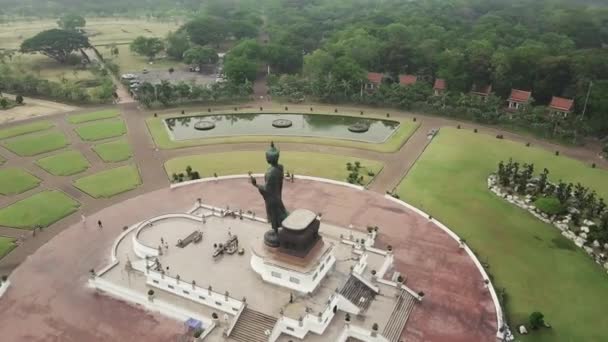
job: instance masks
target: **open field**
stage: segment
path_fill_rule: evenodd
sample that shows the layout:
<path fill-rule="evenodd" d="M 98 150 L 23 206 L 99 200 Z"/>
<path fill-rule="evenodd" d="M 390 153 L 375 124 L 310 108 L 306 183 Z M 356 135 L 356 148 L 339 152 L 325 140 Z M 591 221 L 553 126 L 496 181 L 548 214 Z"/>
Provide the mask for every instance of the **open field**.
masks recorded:
<path fill-rule="evenodd" d="M 129 159 L 132 155 L 132 150 L 130 146 L 126 140 L 121 139 L 112 141 L 105 143 L 96 145 L 92 148 L 99 156 L 104 162 L 116 162 L 123 161 Z"/>
<path fill-rule="evenodd" d="M 76 66 L 62 64 L 42 54 L 18 54 L 13 57 L 11 64 L 12 68 L 20 71 L 23 73 L 30 73 L 47 80 L 52 81 L 59 82 L 63 79 L 79 82 L 89 82 L 95 80 L 96 78 L 91 72 L 85 69 L 80 69 Z"/>
<path fill-rule="evenodd" d="M 140 72 L 144 69 L 151 70 L 167 70 L 172 67 L 176 70 L 186 68 L 186 65 L 181 62 L 172 60 L 165 57 L 156 58 L 151 65 L 146 57 L 135 54 L 130 50 L 129 45 L 118 45 L 119 55 L 111 57 L 108 50 L 103 47 L 97 47 L 100 52 L 104 55 L 104 58 L 108 58 L 119 66 L 121 73 L 131 73 Z"/>
<path fill-rule="evenodd" d="M 67 151 L 56 154 L 37 160 L 36 164 L 49 173 L 58 176 L 67 176 L 82 172 L 90 167 L 90 165 L 86 158 L 79 152 L 74 150 L 69 150 Z"/>
<path fill-rule="evenodd" d="M 386 142 L 377 144 L 346 140 L 325 138 L 307 137 L 272 136 L 272 139 L 277 142 L 306 143 L 311 144 L 326 145 L 353 148 L 383 152 L 393 152 L 398 150 L 416 130 L 420 124 L 403 119 L 397 118 L 390 118 L 391 120 L 400 121 L 400 127 L 388 138 Z M 203 145 L 223 144 L 253 142 L 268 142 L 270 136 L 239 136 L 212 138 L 194 139 L 189 140 L 175 141 L 170 138 L 163 120 L 170 117 L 176 117 L 175 113 L 146 119 L 146 123 L 155 143 L 159 148 L 166 149 L 170 149 Z M 367 118 L 386 119 L 387 118 L 377 114 L 366 114 L 363 118 Z M 226 113 L 235 114 L 234 112 L 224 111 L 216 111 L 212 114 L 221 114 Z M 345 112 L 340 114 L 355 116 L 359 116 L 359 114 Z M 265 111 L 262 113 L 283 113 L 279 111 Z M 306 113 L 311 114 L 324 115 L 321 113 Z"/>
<path fill-rule="evenodd" d="M 8 128 L 0 129 L 0 139 L 3 139 L 13 137 L 20 135 L 39 131 L 49 129 L 47 128 L 54 127 L 52 123 L 48 121 L 37 121 L 32 123 L 14 126 Z"/>
<path fill-rule="evenodd" d="M 237 174 L 244 174 L 250 171 L 254 173 L 264 173 L 268 166 L 263 157 L 264 152 L 231 152 L 227 153 L 217 153 L 174 158 L 165 163 L 165 169 L 170 180 L 173 173 L 185 173 L 186 166 L 191 166 L 194 171 L 198 171 L 202 177 L 212 177 L 216 172 L 218 176 Z M 368 175 L 368 171 L 372 171 L 375 176 L 383 167 L 382 162 L 360 159 L 352 157 L 308 152 L 283 152 L 280 158 L 280 162 L 284 167 L 286 172 L 302 175 L 316 176 L 345 182 L 349 173 L 346 168 L 346 162 L 352 163 L 359 161 L 362 167 L 359 174 L 364 176 L 363 184 L 368 184 L 374 177 Z"/>
<path fill-rule="evenodd" d="M 112 118 L 120 115 L 119 111 L 114 109 L 110 109 L 108 110 L 104 110 L 88 113 L 83 114 L 71 115 L 67 119 L 69 123 L 74 124 L 78 124 L 86 122 L 104 119 Z"/>
<path fill-rule="evenodd" d="M 512 327 L 526 322 L 530 313 L 537 310 L 543 312 L 546 319 L 554 328 L 534 332 L 526 337 L 517 337 L 525 341 L 604 341 L 606 337 L 605 305 L 601 298 L 608 298 L 608 276 L 583 252 L 563 237 L 557 229 L 540 221 L 521 209 L 497 197 L 487 189 L 486 177 L 496 170 L 498 161 L 512 157 L 519 162 L 534 162 L 537 169 L 549 168 L 552 180 L 578 181 L 593 188 L 602 196 L 608 198 L 608 172 L 591 168 L 583 163 L 510 141 L 498 140 L 491 136 L 449 128 L 444 128 L 430 145 L 402 183 L 397 188 L 397 192 L 403 199 L 429 213 L 447 225 L 463 238 L 479 254 L 480 260 L 488 263 L 497 288 L 506 288 L 508 298 L 507 307 Z"/>
<path fill-rule="evenodd" d="M 61 103 L 27 97 L 24 97 L 24 103 L 22 106 L 18 106 L 8 110 L 3 111 L 0 117 L 0 124 L 19 121 L 36 117 L 51 115 L 60 112 L 66 112 L 78 109 L 78 107 L 68 105 Z M 8 94 L 4 93 L 5 96 L 15 97 L 15 94 Z M 38 121 L 37 124 L 43 121 Z"/>
<path fill-rule="evenodd" d="M 0 259 L 10 252 L 12 249 L 16 247 L 14 238 L 4 237 L 5 236 L 0 236 Z"/>
<path fill-rule="evenodd" d="M 92 141 L 104 139 L 112 137 L 120 136 L 126 133 L 126 126 L 123 120 L 107 120 L 79 126 L 75 129 L 76 133 L 85 141 Z"/>
<path fill-rule="evenodd" d="M 45 227 L 76 211 L 80 204 L 60 191 L 44 191 L 0 209 L 0 225 L 17 228 L 28 229 L 32 229 L 36 226 L 40 225 Z"/>
<path fill-rule="evenodd" d="M 108 198 L 120 193 L 122 193 L 134 189 L 141 184 L 141 181 L 138 169 L 135 165 L 128 165 L 119 167 L 99 172 L 79 179 L 74 182 L 75 186 L 84 192 L 95 198 Z"/>
<path fill-rule="evenodd" d="M 99 45 L 115 43 L 128 43 L 138 36 L 150 36 L 163 37 L 171 30 L 176 31 L 180 24 L 176 22 L 163 22 L 121 18 L 86 18 L 87 23 L 85 29 L 90 36 L 90 41 L 95 45 Z M 2 24 L 0 24 L 0 48 L 18 48 L 22 41 L 33 36 L 41 31 L 57 27 L 56 20 L 45 20 L 18 21 Z"/>
<path fill-rule="evenodd" d="M 47 133 L 31 134 L 4 141 L 3 145 L 13 152 L 21 156 L 31 156 L 59 149 L 67 146 L 69 142 L 63 133 L 55 131 L 52 131 Z"/>
<path fill-rule="evenodd" d="M 0 194 L 5 195 L 12 195 L 21 193 L 36 187 L 40 184 L 41 180 L 22 169 L 16 168 L 6 168 L 0 170 Z"/>

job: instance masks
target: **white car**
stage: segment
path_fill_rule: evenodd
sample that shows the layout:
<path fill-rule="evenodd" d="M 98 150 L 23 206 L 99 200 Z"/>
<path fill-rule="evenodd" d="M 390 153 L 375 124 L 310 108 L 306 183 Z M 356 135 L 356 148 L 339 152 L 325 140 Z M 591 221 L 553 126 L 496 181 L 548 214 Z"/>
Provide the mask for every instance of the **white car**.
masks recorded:
<path fill-rule="evenodd" d="M 121 77 L 121 79 L 126 80 L 131 80 L 136 78 L 136 75 L 132 74 L 123 74 Z"/>

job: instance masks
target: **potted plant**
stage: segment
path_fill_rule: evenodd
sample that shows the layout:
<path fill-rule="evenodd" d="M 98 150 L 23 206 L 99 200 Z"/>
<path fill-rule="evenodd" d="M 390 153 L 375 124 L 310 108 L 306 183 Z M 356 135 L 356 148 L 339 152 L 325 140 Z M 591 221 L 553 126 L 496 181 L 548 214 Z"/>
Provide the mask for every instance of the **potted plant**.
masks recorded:
<path fill-rule="evenodd" d="M 147 293 L 148 297 L 149 302 L 150 301 L 153 301 L 155 292 L 154 291 L 153 289 L 149 289 Z"/>
<path fill-rule="evenodd" d="M 351 320 L 350 314 L 348 312 L 347 314 L 346 312 L 345 317 L 344 319 L 346 324 L 349 324 Z"/>
<path fill-rule="evenodd" d="M 202 335 L 203 331 L 202 329 L 198 329 L 194 331 L 193 336 L 196 340 L 199 340 L 201 335 Z"/>
<path fill-rule="evenodd" d="M 213 312 L 212 315 L 213 322 L 215 325 L 219 325 L 219 317 L 217 313 Z"/>
<path fill-rule="evenodd" d="M 377 323 L 373 323 L 372 328 L 371 336 L 374 337 L 376 337 L 378 332 L 379 327 Z"/>

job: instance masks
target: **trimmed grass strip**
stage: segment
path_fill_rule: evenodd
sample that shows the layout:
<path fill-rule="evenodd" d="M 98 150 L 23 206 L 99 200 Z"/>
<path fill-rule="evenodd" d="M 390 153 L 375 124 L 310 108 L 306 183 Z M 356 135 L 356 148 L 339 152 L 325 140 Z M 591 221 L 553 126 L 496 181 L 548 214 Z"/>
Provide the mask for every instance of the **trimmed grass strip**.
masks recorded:
<path fill-rule="evenodd" d="M 118 162 L 123 161 L 129 159 L 132 155 L 132 151 L 131 147 L 126 140 L 121 139 L 101 144 L 96 145 L 92 148 L 99 156 L 104 162 Z"/>
<path fill-rule="evenodd" d="M 88 160 L 79 152 L 74 150 L 69 150 L 67 151 L 56 154 L 37 160 L 36 164 L 49 173 L 58 176 L 67 176 L 79 173 L 84 171 L 90 167 Z"/>
<path fill-rule="evenodd" d="M 165 163 L 165 169 L 170 180 L 173 174 L 185 173 L 186 166 L 191 166 L 194 171 L 198 171 L 201 177 L 211 177 L 216 173 L 221 176 L 235 174 L 244 174 L 250 171 L 254 173 L 264 173 L 268 167 L 264 159 L 264 151 L 248 151 L 242 152 L 214 153 L 173 158 Z M 380 171 L 383 167 L 382 163 L 377 161 L 362 159 L 346 156 L 307 152 L 290 152 L 281 153 L 280 163 L 284 165 L 285 171 L 299 175 L 316 176 L 345 182 L 349 173 L 346 168 L 346 163 L 359 161 L 362 167 L 358 174 L 364 177 L 363 184 L 368 184 Z M 372 172 L 374 176 L 369 176 L 368 171 Z"/>
<path fill-rule="evenodd" d="M 115 137 L 123 135 L 126 133 L 126 126 L 123 120 L 108 120 L 107 121 L 103 121 L 84 125 L 80 126 L 75 129 L 76 133 L 85 141 L 93 141 Z"/>
<path fill-rule="evenodd" d="M 107 170 L 84 177 L 79 179 L 74 182 L 75 186 L 84 192 L 95 198 L 108 198 L 113 196 L 136 188 L 141 184 L 141 180 L 139 172 L 135 165 L 128 165 L 120 167 Z"/>
<path fill-rule="evenodd" d="M 29 133 L 45 130 L 54 126 L 50 121 L 39 121 L 27 124 L 19 125 L 2 129 L 0 129 L 0 139 L 3 139 L 17 136 Z"/>
<path fill-rule="evenodd" d="M 40 184 L 41 180 L 24 170 L 19 168 L 8 168 L 0 170 L 0 194 L 5 195 L 10 195 L 19 194 L 36 187 Z"/>
<path fill-rule="evenodd" d="M 28 135 L 11 139 L 4 142 L 3 145 L 8 149 L 21 156 L 32 156 L 60 149 L 68 145 L 68 140 L 64 134 L 56 131 L 43 134 Z"/>
<path fill-rule="evenodd" d="M 117 117 L 120 114 L 118 110 L 112 109 L 107 110 L 103 110 L 89 113 L 81 114 L 70 115 L 67 119 L 69 123 L 74 124 L 78 124 L 86 122 L 105 119 Z"/>
<path fill-rule="evenodd" d="M 0 236 L 0 259 L 7 255 L 10 251 L 16 247 L 15 243 L 16 239 L 8 237 Z"/>
<path fill-rule="evenodd" d="M 0 209 L 0 225 L 10 227 L 24 229 L 32 229 L 37 226 L 41 226 L 46 227 L 76 211 L 80 204 L 76 201 L 62 192 L 54 190 L 49 191 L 44 191 Z"/>

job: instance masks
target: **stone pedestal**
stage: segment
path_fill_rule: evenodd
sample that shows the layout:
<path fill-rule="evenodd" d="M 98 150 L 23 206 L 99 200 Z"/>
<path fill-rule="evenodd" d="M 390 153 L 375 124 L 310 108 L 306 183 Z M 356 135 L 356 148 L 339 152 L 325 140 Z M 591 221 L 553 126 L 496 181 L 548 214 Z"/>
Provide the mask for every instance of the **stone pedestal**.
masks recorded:
<path fill-rule="evenodd" d="M 303 257 L 307 255 L 320 239 L 319 232 L 320 222 L 314 212 L 306 209 L 297 209 L 290 214 L 282 223 L 282 227 L 279 231 L 280 252 L 294 256 Z"/>

